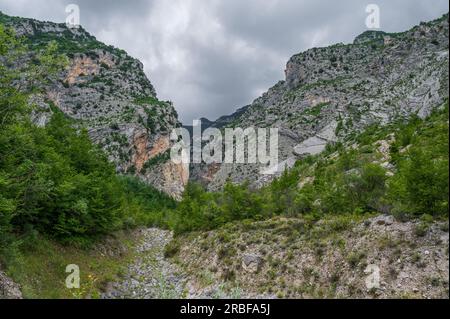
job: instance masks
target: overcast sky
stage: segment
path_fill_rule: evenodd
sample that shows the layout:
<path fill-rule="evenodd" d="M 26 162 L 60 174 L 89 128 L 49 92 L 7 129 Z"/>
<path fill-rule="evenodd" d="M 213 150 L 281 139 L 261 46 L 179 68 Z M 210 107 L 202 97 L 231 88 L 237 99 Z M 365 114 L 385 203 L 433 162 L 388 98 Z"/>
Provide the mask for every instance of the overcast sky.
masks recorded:
<path fill-rule="evenodd" d="M 146 0 L 111 1 L 103 0 L 92 1 L 86 0 L 0 0 L 0 10 L 7 14 L 59 22 L 66 20 L 65 6 L 70 3 L 79 4 L 82 25 L 99 40 L 123 49 L 144 63 L 146 73 L 156 88 L 159 98 L 173 101 L 182 121 L 187 123 L 200 116 L 215 119 L 251 102 L 278 81 L 284 79 L 285 64 L 292 55 L 315 46 L 324 46 L 340 42 L 348 43 L 365 30 L 366 6 L 371 3 L 378 4 L 381 10 L 381 29 L 385 31 L 403 31 L 423 21 L 434 19 L 449 11 L 447 0 L 339 0 Z"/>

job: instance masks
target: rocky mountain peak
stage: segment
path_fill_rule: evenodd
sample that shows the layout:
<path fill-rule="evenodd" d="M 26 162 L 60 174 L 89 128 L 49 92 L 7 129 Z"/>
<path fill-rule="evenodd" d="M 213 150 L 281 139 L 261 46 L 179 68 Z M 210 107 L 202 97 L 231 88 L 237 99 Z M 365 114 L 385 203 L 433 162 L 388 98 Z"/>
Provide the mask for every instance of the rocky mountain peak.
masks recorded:
<path fill-rule="evenodd" d="M 319 48 L 313 48 L 293 56 L 287 63 L 284 80 L 277 83 L 249 106 L 230 116 L 223 126 L 252 127 L 276 127 L 280 129 L 279 148 L 279 155 L 282 160 L 279 166 L 280 171 L 292 166 L 297 158 L 320 152 L 330 143 L 347 141 L 370 125 L 375 124 L 383 125 L 399 119 L 404 119 L 414 115 L 425 117 L 448 97 L 448 13 L 440 18 L 420 25 L 401 33 L 389 33 L 369 30 L 357 37 L 353 44 L 340 44 Z M 257 174 L 258 168 L 251 165 L 222 165 L 213 178 L 208 175 L 209 189 L 219 189 L 228 178 L 235 182 L 252 181 L 257 186 L 269 181 Z M 197 171 L 211 171 L 205 168 Z M 202 180 L 200 172 L 197 179 Z"/>

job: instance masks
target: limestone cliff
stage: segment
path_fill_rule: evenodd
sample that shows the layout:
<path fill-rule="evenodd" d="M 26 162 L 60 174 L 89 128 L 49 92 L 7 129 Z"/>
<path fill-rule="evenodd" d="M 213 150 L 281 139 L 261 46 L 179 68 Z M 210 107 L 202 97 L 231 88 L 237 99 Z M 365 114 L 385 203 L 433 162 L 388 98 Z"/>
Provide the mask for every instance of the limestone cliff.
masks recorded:
<path fill-rule="evenodd" d="M 449 88 L 448 13 L 437 20 L 421 24 L 405 32 L 395 34 L 382 32 L 368 31 L 358 36 L 352 44 L 341 44 L 320 48 L 313 48 L 294 56 L 288 61 L 285 72 L 285 80 L 279 82 L 250 105 L 239 110 L 233 115 L 221 118 L 211 126 L 222 127 L 276 127 L 280 129 L 279 146 L 281 163 L 277 167 L 279 173 L 294 164 L 297 159 L 308 154 L 315 154 L 324 150 L 327 143 L 344 142 L 373 123 L 383 125 L 402 118 L 407 118 L 414 114 L 423 117 L 429 114 L 435 106 L 440 105 L 448 96 Z M 212 170 L 205 165 L 192 169 L 192 179 L 208 183 L 211 190 L 220 188 L 228 178 L 239 183 L 246 179 L 258 187 L 271 180 L 272 176 L 261 176 L 256 165 L 232 165 L 226 164 L 215 170 L 214 177 L 207 174 Z"/>
<path fill-rule="evenodd" d="M 144 73 L 142 63 L 131 57 L 124 51 L 104 44 L 98 41 L 81 27 L 77 28 L 69 28 L 65 25 L 22 18 L 10 17 L 0 13 L 0 22 L 14 28 L 18 36 L 23 36 L 30 49 L 30 57 L 52 41 L 58 43 L 58 50 L 69 58 L 69 64 L 56 81 L 45 87 L 46 94 L 35 96 L 32 102 L 39 106 L 34 115 L 34 122 L 39 125 L 45 125 L 51 116 L 53 106 L 75 120 L 75 125 L 87 129 L 93 141 L 103 148 L 120 173 L 135 174 L 144 180 L 151 182 L 156 187 L 178 198 L 184 189 L 189 174 L 188 167 L 171 163 L 165 154 L 171 146 L 169 138 L 171 130 L 179 125 L 178 116 L 171 102 L 159 101 L 154 88 Z"/>

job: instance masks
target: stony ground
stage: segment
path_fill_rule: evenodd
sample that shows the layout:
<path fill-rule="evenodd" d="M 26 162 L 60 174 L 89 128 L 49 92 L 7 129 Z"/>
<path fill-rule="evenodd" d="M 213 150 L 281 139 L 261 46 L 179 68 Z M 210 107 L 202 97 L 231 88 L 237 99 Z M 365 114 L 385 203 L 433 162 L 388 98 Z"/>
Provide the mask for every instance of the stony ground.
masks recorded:
<path fill-rule="evenodd" d="M 145 229 L 139 230 L 140 242 L 136 249 L 137 257 L 134 263 L 130 264 L 122 281 L 109 284 L 101 298 L 108 299 L 167 299 L 190 298 L 207 298 L 211 299 L 226 298 L 255 298 L 264 297 L 263 295 L 245 294 L 243 290 L 238 287 L 232 287 L 228 283 L 220 282 L 213 283 L 207 287 L 201 287 L 196 284 L 196 279 L 181 270 L 180 266 L 172 260 L 164 257 L 165 247 L 173 240 L 173 236 L 172 232 L 154 228 Z"/>
<path fill-rule="evenodd" d="M 190 281 L 196 284 L 199 291 L 204 291 L 220 282 L 246 290 L 246 296 L 255 297 L 259 295 L 274 296 L 278 298 L 449 298 L 449 244 L 448 221 L 436 222 L 412 221 L 403 222 L 395 220 L 392 216 L 377 216 L 364 219 L 352 216 L 335 216 L 315 222 L 297 218 L 281 218 L 255 223 L 243 223 L 232 225 L 220 230 L 188 236 L 179 240 L 180 250 L 176 258 L 185 271 L 192 276 Z M 374 287 L 370 286 L 376 270 L 379 276 L 378 285 Z"/>
<path fill-rule="evenodd" d="M 7 276 L 0 269 L 0 299 L 22 299 L 22 294 L 20 290 L 20 287 L 15 283 Z"/>
<path fill-rule="evenodd" d="M 193 234 L 173 240 L 172 233 L 154 228 L 141 230 L 142 241 L 137 249 L 138 257 L 129 267 L 123 281 L 110 285 L 104 298 L 272 298 L 449 298 L 449 280 L 448 245 L 449 241 L 448 222 L 396 221 L 392 216 L 377 216 L 371 218 L 361 219 L 339 217 L 313 222 L 295 218 L 278 218 L 264 222 L 235 224 L 215 231 Z M 379 286 L 372 288 L 366 284 L 376 269 L 379 273 Z M 170 243 L 177 250 L 173 258 L 164 258 L 165 246 Z"/>
<path fill-rule="evenodd" d="M 138 299 L 168 299 L 181 298 L 183 294 L 186 278 L 179 271 L 178 267 L 164 258 L 164 248 L 172 239 L 172 234 L 171 232 L 153 228 L 140 230 L 141 242 L 137 247 L 137 258 L 133 264 L 129 265 L 128 270 L 122 282 L 110 284 L 102 298 L 118 298 L 127 299 L 131 298 Z"/>

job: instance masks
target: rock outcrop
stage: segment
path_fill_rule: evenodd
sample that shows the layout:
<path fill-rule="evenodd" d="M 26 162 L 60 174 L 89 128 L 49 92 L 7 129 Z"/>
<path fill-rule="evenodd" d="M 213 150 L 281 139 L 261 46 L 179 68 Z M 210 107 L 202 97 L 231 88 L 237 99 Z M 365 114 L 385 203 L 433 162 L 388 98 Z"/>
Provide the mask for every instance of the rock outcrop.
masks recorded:
<path fill-rule="evenodd" d="M 19 286 L 15 283 L 1 271 L 0 272 L 0 299 L 22 299 L 22 294 Z"/>

